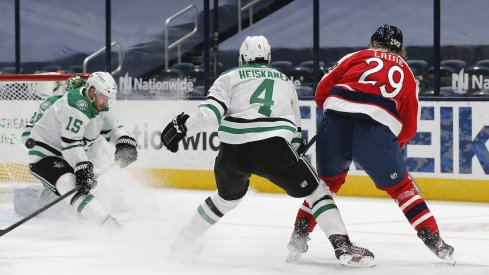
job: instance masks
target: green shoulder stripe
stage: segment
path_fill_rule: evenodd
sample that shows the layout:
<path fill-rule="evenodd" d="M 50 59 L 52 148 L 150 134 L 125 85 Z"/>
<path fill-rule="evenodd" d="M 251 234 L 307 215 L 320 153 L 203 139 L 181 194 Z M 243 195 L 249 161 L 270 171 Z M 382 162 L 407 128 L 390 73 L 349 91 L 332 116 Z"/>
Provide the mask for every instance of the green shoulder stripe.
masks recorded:
<path fill-rule="evenodd" d="M 213 111 L 216 116 L 216 117 L 218 121 L 219 124 L 220 122 L 222 117 L 219 110 L 218 109 L 218 108 L 211 104 L 201 104 L 197 107 L 202 108 L 200 107 L 207 108 L 208 108 Z"/>
<path fill-rule="evenodd" d="M 88 118 L 92 119 L 93 117 L 94 119 L 97 114 L 97 112 L 90 101 L 84 96 L 81 93 L 80 89 L 75 89 L 68 92 L 67 98 L 69 106 L 70 106 L 80 111 L 85 114 Z"/>
<path fill-rule="evenodd" d="M 58 96 L 52 96 L 48 98 L 42 103 L 40 105 L 40 109 L 43 111 L 45 111 L 55 103 L 58 99 L 62 97 L 63 96 L 56 95 Z"/>

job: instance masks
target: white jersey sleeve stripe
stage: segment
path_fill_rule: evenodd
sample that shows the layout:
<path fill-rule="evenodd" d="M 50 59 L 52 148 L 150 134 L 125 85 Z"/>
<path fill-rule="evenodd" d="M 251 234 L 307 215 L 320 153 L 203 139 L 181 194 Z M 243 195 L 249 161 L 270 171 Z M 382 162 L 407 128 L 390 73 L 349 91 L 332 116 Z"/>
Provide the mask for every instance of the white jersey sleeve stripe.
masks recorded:
<path fill-rule="evenodd" d="M 222 116 L 220 112 L 217 107 L 211 104 L 202 104 L 197 107 L 202 108 L 207 108 L 211 110 L 215 115 L 218 122 L 219 124 L 220 120 L 221 122 Z"/>

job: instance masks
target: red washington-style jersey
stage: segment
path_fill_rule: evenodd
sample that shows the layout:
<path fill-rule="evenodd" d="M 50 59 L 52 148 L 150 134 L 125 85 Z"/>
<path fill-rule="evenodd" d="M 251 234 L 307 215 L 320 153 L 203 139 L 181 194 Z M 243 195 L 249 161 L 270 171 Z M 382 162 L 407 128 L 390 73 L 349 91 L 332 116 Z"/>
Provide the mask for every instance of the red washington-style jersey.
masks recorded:
<path fill-rule="evenodd" d="M 402 148 L 416 133 L 418 113 L 418 90 L 414 76 L 406 62 L 401 57 L 378 50 L 368 49 L 345 55 L 320 82 L 317 89 L 315 97 L 317 105 L 325 111 L 330 110 L 343 113 L 366 115 L 370 118 L 388 127 L 397 138 Z"/>

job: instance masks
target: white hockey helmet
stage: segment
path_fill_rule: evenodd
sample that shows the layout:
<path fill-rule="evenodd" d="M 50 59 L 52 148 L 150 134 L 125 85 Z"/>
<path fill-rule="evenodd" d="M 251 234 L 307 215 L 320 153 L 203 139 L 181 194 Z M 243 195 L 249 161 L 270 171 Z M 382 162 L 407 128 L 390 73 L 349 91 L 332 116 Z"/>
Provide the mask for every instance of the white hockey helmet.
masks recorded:
<path fill-rule="evenodd" d="M 239 53 L 239 64 L 240 66 L 247 63 L 251 63 L 257 59 L 261 59 L 265 60 L 269 65 L 271 58 L 271 48 L 267 40 L 264 36 L 260 35 L 258 36 L 247 36 L 243 42 L 240 48 Z"/>
<path fill-rule="evenodd" d="M 91 74 L 90 75 L 87 81 L 87 88 L 90 88 L 92 85 L 95 89 L 95 94 L 99 93 L 104 95 L 108 97 L 109 98 L 115 98 L 115 97 L 117 93 L 117 85 L 114 79 L 110 73 L 106 72 L 95 72 Z"/>

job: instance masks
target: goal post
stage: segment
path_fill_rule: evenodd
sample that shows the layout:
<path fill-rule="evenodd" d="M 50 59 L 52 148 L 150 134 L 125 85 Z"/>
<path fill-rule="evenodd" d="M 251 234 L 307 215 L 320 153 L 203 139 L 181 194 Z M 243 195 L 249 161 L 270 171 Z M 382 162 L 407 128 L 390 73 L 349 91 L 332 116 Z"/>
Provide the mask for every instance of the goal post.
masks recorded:
<path fill-rule="evenodd" d="M 42 101 L 50 96 L 63 94 L 66 89 L 66 80 L 73 76 L 79 76 L 85 79 L 89 78 L 87 74 L 44 73 L 46 74 L 0 74 L 0 192 L 10 186 L 14 186 L 26 184 L 34 184 L 38 181 L 28 172 L 28 151 L 20 142 L 22 134 L 33 113 L 39 110 L 39 106 Z"/>

